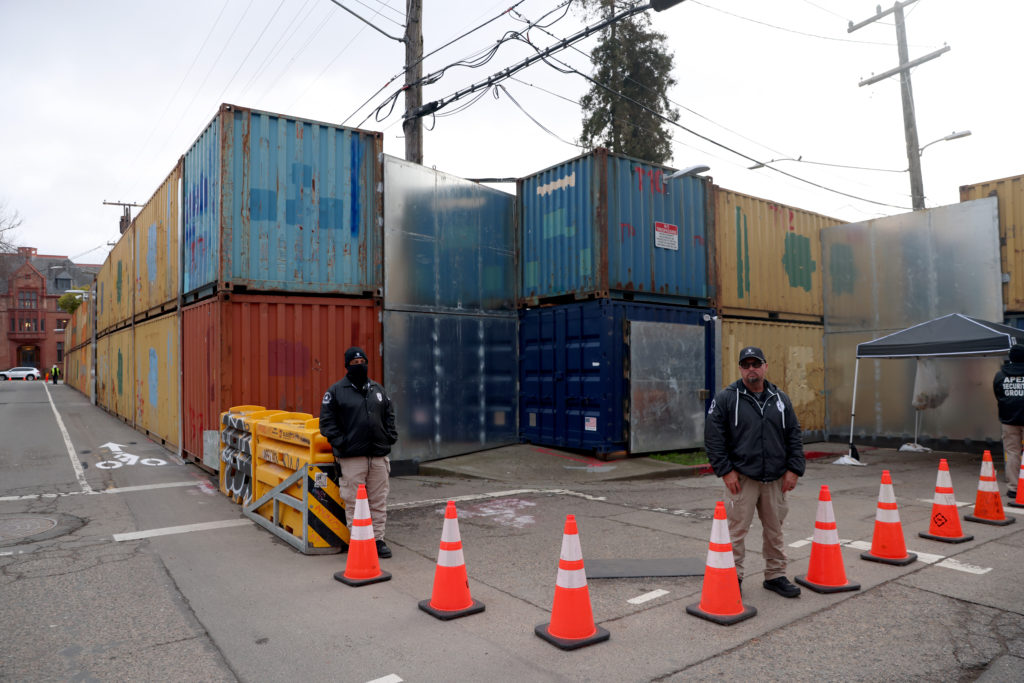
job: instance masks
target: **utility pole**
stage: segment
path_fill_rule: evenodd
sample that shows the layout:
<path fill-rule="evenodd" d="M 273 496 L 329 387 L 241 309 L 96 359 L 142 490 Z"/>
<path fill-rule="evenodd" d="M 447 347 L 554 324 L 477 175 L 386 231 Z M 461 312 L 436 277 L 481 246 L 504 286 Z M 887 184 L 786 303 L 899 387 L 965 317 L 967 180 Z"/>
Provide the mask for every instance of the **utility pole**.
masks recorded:
<path fill-rule="evenodd" d="M 859 86 L 869 85 L 899 72 L 900 77 L 903 113 L 912 199 L 912 206 L 915 211 L 925 209 L 923 183 L 921 167 L 921 153 L 917 131 L 910 72 L 911 68 L 937 57 L 950 50 L 948 45 L 930 54 L 912 61 L 909 58 L 903 8 L 912 4 L 918 0 L 907 0 L 901 3 L 897 1 L 892 8 L 884 11 L 878 5 L 876 15 L 855 25 L 849 21 L 848 33 L 851 33 L 890 14 L 894 14 L 900 63 L 898 67 L 860 82 Z"/>
<path fill-rule="evenodd" d="M 119 226 L 120 234 L 124 235 L 131 223 L 131 218 L 130 207 L 143 207 L 143 205 L 127 202 L 110 202 L 103 200 L 103 205 L 111 205 L 123 207 L 123 213 L 120 219 Z"/>
<path fill-rule="evenodd" d="M 423 51 L 422 30 L 422 0 L 406 0 L 406 25 L 404 34 L 406 71 L 405 76 L 406 89 L 405 94 L 406 116 L 403 122 L 403 128 L 405 139 L 405 159 L 414 163 L 423 164 L 422 118 L 409 116 L 422 105 L 422 86 L 418 83 L 422 77 L 422 55 Z"/>

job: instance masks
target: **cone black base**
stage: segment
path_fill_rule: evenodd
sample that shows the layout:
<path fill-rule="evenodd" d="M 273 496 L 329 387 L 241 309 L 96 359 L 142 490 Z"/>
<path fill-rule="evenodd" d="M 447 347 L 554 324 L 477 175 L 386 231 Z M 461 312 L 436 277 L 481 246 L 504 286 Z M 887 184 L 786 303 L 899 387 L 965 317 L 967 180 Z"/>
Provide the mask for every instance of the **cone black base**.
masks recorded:
<path fill-rule="evenodd" d="M 354 579 L 345 577 L 343 571 L 333 573 L 334 579 L 347 585 L 352 586 L 362 586 L 390 580 L 392 577 L 391 573 L 383 571 L 377 576 L 364 579 Z"/>
<path fill-rule="evenodd" d="M 840 586 L 836 586 L 817 584 L 808 581 L 805 576 L 796 576 L 794 580 L 799 584 L 818 593 L 835 593 L 839 592 L 860 590 L 861 586 L 857 583 L 848 582 L 847 584 Z"/>
<path fill-rule="evenodd" d="M 420 609 L 441 620 L 449 620 L 481 612 L 485 610 L 485 605 L 475 599 L 471 599 L 472 603 L 469 607 L 457 610 L 442 610 L 434 608 L 430 605 L 431 599 L 419 601 L 418 605 Z"/>
<path fill-rule="evenodd" d="M 1016 501 L 1009 501 L 1007 504 L 1008 506 L 1018 508 L 1024 508 L 1024 504 L 1015 502 Z"/>
<path fill-rule="evenodd" d="M 754 606 L 743 605 L 744 609 L 741 613 L 734 615 L 721 615 L 710 613 L 700 609 L 699 602 L 686 606 L 686 612 L 694 616 L 698 617 L 723 625 L 731 625 L 752 617 L 758 613 Z"/>
<path fill-rule="evenodd" d="M 965 515 L 962 519 L 973 522 L 993 525 L 1004 526 L 1014 523 L 1017 520 L 1014 518 L 1006 518 L 1002 520 L 995 520 L 980 518 L 970 515 Z"/>
<path fill-rule="evenodd" d="M 861 559 L 898 566 L 905 566 L 910 564 L 917 560 L 917 554 L 913 553 L 908 553 L 906 557 L 902 558 L 888 558 L 874 555 L 869 552 L 865 552 L 860 555 Z"/>
<path fill-rule="evenodd" d="M 535 626 L 535 634 L 550 643 L 564 650 L 572 650 L 587 646 L 608 640 L 611 634 L 605 629 L 599 626 L 595 625 L 596 631 L 593 635 L 585 638 L 575 639 L 565 639 L 552 635 L 548 630 L 551 622 Z"/>
<path fill-rule="evenodd" d="M 958 537 L 947 537 L 934 535 L 924 532 L 918 532 L 920 537 L 937 541 L 949 543 L 961 543 L 973 540 L 975 536 L 971 535 L 967 535 Z"/>

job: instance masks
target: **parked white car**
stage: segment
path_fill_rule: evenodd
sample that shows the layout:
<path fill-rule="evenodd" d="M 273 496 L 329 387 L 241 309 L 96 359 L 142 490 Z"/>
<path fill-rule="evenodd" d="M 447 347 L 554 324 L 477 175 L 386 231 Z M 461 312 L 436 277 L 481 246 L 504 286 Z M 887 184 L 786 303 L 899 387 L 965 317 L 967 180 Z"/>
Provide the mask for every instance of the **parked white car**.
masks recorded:
<path fill-rule="evenodd" d="M 11 368 L 0 372 L 0 381 L 19 379 L 28 380 L 37 380 L 41 378 L 41 373 L 37 368 L 25 366 Z"/>

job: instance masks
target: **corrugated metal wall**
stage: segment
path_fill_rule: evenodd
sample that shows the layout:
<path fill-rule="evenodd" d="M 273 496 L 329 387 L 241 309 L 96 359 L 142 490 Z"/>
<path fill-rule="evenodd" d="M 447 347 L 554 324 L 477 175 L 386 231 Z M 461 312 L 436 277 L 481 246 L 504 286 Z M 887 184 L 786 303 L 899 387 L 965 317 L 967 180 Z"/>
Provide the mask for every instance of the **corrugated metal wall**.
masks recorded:
<path fill-rule="evenodd" d="M 130 422 L 134 420 L 134 340 L 131 328 L 126 328 L 104 336 L 98 340 L 97 357 L 98 368 L 97 377 L 97 398 L 99 405 L 114 414 Z"/>
<path fill-rule="evenodd" d="M 812 318 L 818 323 L 823 315 L 820 232 L 823 228 L 846 222 L 714 186 L 715 297 L 718 307 L 724 311 L 741 311 L 745 314 L 776 314 Z"/>
<path fill-rule="evenodd" d="M 179 266 L 178 227 L 178 197 L 183 161 L 179 160 L 163 183 L 138 214 L 134 222 L 135 236 L 135 273 L 134 304 L 136 317 L 156 315 L 177 306 L 179 280 L 178 275 Z"/>
<path fill-rule="evenodd" d="M 381 278 L 382 135 L 232 106 L 226 104 L 184 157 L 184 294 L 207 288 L 302 293 L 323 293 L 360 296 L 380 294 Z"/>
<path fill-rule="evenodd" d="M 521 238 L 520 262 L 521 304 L 527 306 L 558 297 L 628 295 L 638 298 L 683 300 L 679 303 L 694 305 L 708 300 L 707 265 L 707 180 L 690 177 L 664 181 L 672 170 L 598 150 L 520 180 L 519 187 Z"/>
<path fill-rule="evenodd" d="M 91 366 L 91 350 L 89 346 L 85 346 L 66 353 L 66 361 L 64 382 L 89 397 L 89 381 Z"/>
<path fill-rule="evenodd" d="M 720 361 L 722 385 L 726 386 L 739 379 L 738 354 L 745 346 L 759 346 L 764 352 L 768 362 L 766 378 L 790 396 L 803 431 L 823 431 L 825 426 L 824 365 L 824 328 L 820 325 L 814 325 L 730 319 L 722 319 Z"/>
<path fill-rule="evenodd" d="M 1024 313 L 1024 175 L 969 185 L 965 185 L 960 188 L 960 200 L 965 201 L 992 196 L 997 197 L 1001 269 L 1004 277 L 1002 288 L 1004 309 L 1009 313 Z"/>
<path fill-rule="evenodd" d="M 135 407 L 134 418 L 136 427 L 170 447 L 177 446 L 179 414 L 179 358 L 180 323 L 177 311 L 166 315 L 136 324 L 134 328 L 135 339 L 134 346 Z"/>
<path fill-rule="evenodd" d="M 247 404 L 318 415 L 322 397 L 329 386 L 345 375 L 344 352 L 351 345 L 362 346 L 369 356 L 371 378 L 381 379 L 381 309 L 378 300 L 285 296 L 221 295 L 184 308 L 182 364 L 184 374 L 183 421 L 183 449 L 189 456 L 202 461 L 203 432 L 218 429 L 219 413 L 230 406 Z"/>
<path fill-rule="evenodd" d="M 97 330 L 102 333 L 126 324 L 130 321 L 133 315 L 133 302 L 134 262 L 133 254 L 134 224 L 125 231 L 111 251 L 97 275 L 97 293 L 98 299 L 97 322 Z"/>

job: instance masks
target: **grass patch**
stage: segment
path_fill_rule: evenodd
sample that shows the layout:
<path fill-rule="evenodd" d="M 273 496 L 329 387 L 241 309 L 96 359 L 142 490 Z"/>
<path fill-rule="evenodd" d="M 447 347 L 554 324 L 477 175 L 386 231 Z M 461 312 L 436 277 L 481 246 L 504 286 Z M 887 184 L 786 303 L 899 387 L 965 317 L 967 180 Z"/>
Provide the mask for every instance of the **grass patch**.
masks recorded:
<path fill-rule="evenodd" d="M 674 452 L 654 454 L 648 457 L 655 459 L 681 465 L 695 465 L 708 464 L 707 456 L 705 451 L 692 451 L 688 452 Z"/>

